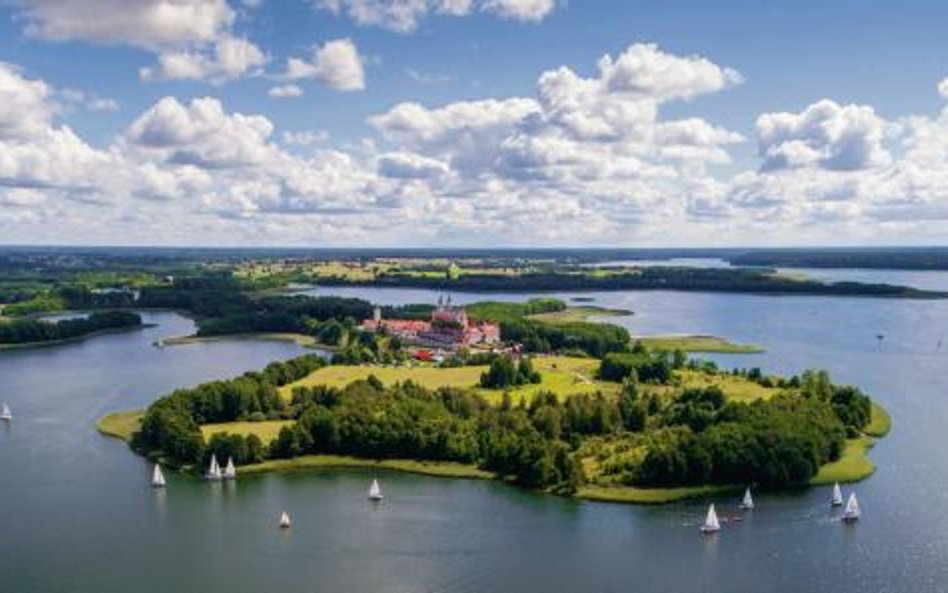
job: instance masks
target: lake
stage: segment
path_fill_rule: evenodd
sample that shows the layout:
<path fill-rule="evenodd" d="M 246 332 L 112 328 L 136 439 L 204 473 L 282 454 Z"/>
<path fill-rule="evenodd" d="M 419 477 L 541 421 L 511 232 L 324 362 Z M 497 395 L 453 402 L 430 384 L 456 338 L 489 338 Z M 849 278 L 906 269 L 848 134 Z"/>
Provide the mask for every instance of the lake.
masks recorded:
<path fill-rule="evenodd" d="M 757 496 L 758 508 L 744 521 L 708 538 L 698 532 L 708 500 L 649 507 L 571 501 L 520 490 L 498 483 L 379 473 L 387 500 L 374 507 L 365 498 L 371 472 L 327 471 L 243 478 L 234 484 L 211 484 L 169 473 L 167 490 L 157 493 L 148 486 L 149 465 L 120 442 L 95 433 L 95 419 L 108 411 L 140 407 L 174 388 L 234 375 L 303 352 L 291 343 L 239 340 L 154 349 L 154 339 L 191 332 L 192 322 L 173 313 L 144 313 L 154 327 L 52 348 L 0 353 L 0 400 L 9 402 L 16 417 L 12 425 L 0 429 L 0 591 L 85 593 L 193 591 L 211 592 L 570 592 L 889 592 L 938 592 L 948 583 L 948 457 L 944 453 L 948 400 L 948 302 L 824 297 L 786 297 L 656 292 L 586 293 L 597 305 L 630 309 L 636 315 L 615 319 L 635 334 L 704 332 L 766 347 L 765 354 L 712 357 L 722 365 L 761 366 L 768 372 L 789 373 L 808 368 L 828 368 L 837 381 L 857 383 L 890 409 L 895 429 L 871 451 L 878 473 L 855 486 L 865 517 L 857 525 L 844 526 L 830 517 L 828 488 Z M 331 288 L 315 293 L 359 296 L 379 303 L 434 302 L 438 293 L 425 290 Z M 538 295 L 452 294 L 459 303 L 490 299 L 518 300 Z M 289 511 L 295 526 L 285 533 L 275 527 L 280 511 Z M 736 509 L 736 499 L 715 499 L 724 513 Z"/>

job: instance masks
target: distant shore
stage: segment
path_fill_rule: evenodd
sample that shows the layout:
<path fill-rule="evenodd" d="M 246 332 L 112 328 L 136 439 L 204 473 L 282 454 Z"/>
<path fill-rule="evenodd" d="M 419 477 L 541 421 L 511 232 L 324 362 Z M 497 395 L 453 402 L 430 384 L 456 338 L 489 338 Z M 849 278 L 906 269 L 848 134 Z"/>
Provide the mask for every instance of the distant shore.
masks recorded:
<path fill-rule="evenodd" d="M 0 352 L 7 351 L 30 349 L 43 348 L 75 343 L 95 337 L 109 334 L 122 333 L 154 327 L 158 324 L 143 323 L 137 325 L 118 328 L 111 328 L 98 330 L 82 335 L 63 339 L 33 342 L 19 343 L 6 343 L 0 344 Z"/>

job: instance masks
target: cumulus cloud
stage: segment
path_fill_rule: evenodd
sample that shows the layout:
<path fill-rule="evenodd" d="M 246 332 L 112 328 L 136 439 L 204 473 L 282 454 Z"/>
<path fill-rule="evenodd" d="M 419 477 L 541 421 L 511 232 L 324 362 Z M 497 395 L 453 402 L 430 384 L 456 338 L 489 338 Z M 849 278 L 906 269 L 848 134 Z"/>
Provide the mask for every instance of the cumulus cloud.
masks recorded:
<path fill-rule="evenodd" d="M 448 172 L 448 166 L 444 163 L 435 159 L 415 154 L 402 152 L 381 155 L 378 160 L 378 171 L 384 177 L 400 179 L 428 179 L 440 177 Z"/>
<path fill-rule="evenodd" d="M 377 26 L 400 33 L 409 33 L 415 31 L 423 20 L 430 14 L 459 17 L 468 15 L 476 11 L 493 14 L 503 18 L 526 22 L 539 22 L 555 9 L 555 0 L 315 0 L 314 5 L 319 8 L 340 15 L 345 15 L 361 26 Z"/>
<path fill-rule="evenodd" d="M 164 52 L 158 55 L 158 67 L 145 67 L 140 70 L 140 77 L 143 81 L 166 80 L 207 80 L 218 83 L 239 78 L 252 73 L 258 73 L 267 62 L 265 54 L 254 44 L 247 40 L 225 35 L 216 41 L 212 50 L 204 49 Z"/>
<path fill-rule="evenodd" d="M 334 89 L 344 91 L 356 91 L 365 89 L 365 78 L 362 60 L 355 45 L 349 38 L 330 41 L 314 48 L 311 59 L 307 60 L 296 58 L 288 58 L 285 77 L 290 80 L 314 79 Z"/>
<path fill-rule="evenodd" d="M 282 142 L 287 145 L 304 146 L 308 146 L 327 141 L 330 136 L 328 132 L 324 130 L 306 130 L 304 131 L 284 131 L 281 136 Z"/>
<path fill-rule="evenodd" d="M 75 40 L 106 44 L 124 44 L 153 49 L 207 42 L 213 40 L 233 23 L 235 14 L 225 0 L 86 0 L 79 2 L 69 0 L 21 0 L 18 16 L 25 21 L 27 34 L 48 40 L 65 41 Z"/>
<path fill-rule="evenodd" d="M 823 100 L 811 105 L 801 113 L 768 113 L 759 117 L 756 126 L 760 154 L 763 159 L 762 167 L 766 170 L 803 167 L 817 167 L 832 170 L 858 170 L 886 164 L 890 161 L 890 154 L 883 146 L 886 124 L 869 106 L 851 105 L 842 106 L 830 100 Z"/>
<path fill-rule="evenodd" d="M 280 85 L 273 87 L 268 90 L 268 95 L 272 98 L 293 98 L 302 96 L 304 92 L 299 86 L 292 84 L 288 84 L 286 85 Z"/>

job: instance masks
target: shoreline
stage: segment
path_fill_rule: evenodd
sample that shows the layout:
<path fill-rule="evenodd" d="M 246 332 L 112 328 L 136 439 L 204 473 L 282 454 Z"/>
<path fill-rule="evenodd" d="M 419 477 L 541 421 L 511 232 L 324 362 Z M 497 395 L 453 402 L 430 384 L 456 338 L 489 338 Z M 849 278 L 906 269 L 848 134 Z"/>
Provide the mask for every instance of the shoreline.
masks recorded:
<path fill-rule="evenodd" d="M 121 333 L 150 328 L 159 326 L 158 324 L 150 323 L 143 323 L 138 325 L 119 328 L 113 328 L 98 330 L 82 335 L 69 338 L 36 342 L 16 343 L 4 343 L 0 344 L 0 352 L 9 351 L 44 348 L 76 343 L 92 338 L 104 335 Z"/>
<path fill-rule="evenodd" d="M 293 333 L 267 332 L 246 332 L 235 334 L 226 334 L 207 336 L 201 336 L 194 334 L 164 338 L 162 342 L 164 346 L 184 346 L 192 344 L 207 343 L 231 340 L 263 340 L 292 342 L 304 348 L 332 352 L 338 351 L 338 347 L 320 343 L 314 337 L 303 334 Z"/>
<path fill-rule="evenodd" d="M 238 476 L 247 476 L 300 471 L 351 469 L 380 469 L 441 478 L 473 479 L 502 481 L 502 477 L 469 464 L 402 459 L 379 460 L 337 455 L 307 455 L 288 459 L 276 459 L 238 467 Z M 880 405 L 873 401 L 873 419 L 863 435 L 854 439 L 847 439 L 844 451 L 839 460 L 823 465 L 808 483 L 799 488 L 823 487 L 836 483 L 854 483 L 869 478 L 875 471 L 875 466 L 869 456 L 872 446 L 892 429 L 891 415 Z M 617 485 L 588 484 L 583 486 L 573 495 L 567 498 L 597 502 L 645 505 L 666 504 L 685 500 L 702 499 L 740 492 L 745 486 L 709 484 L 666 488 L 651 488 Z M 126 410 L 109 413 L 96 421 L 96 429 L 102 435 L 128 442 L 140 423 L 145 410 Z"/>

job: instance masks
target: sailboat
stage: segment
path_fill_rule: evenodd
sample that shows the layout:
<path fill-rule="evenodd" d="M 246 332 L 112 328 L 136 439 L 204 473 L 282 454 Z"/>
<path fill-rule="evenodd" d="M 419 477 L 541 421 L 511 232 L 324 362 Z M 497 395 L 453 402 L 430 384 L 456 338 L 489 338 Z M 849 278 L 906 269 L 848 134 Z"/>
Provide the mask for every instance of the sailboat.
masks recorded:
<path fill-rule="evenodd" d="M 740 510 L 751 510 L 754 508 L 754 504 L 750 488 L 746 488 L 743 499 L 739 506 Z"/>
<path fill-rule="evenodd" d="M 229 457 L 227 464 L 224 469 L 222 475 L 222 479 L 228 480 L 232 480 L 236 479 L 236 469 L 232 457 Z"/>
<path fill-rule="evenodd" d="M 861 513 L 855 493 L 851 493 L 841 517 L 841 520 L 845 522 L 855 522 L 861 517 Z"/>
<path fill-rule="evenodd" d="M 206 479 L 215 481 L 222 479 L 222 473 L 215 454 L 212 454 L 209 467 L 207 472 L 205 475 Z"/>
<path fill-rule="evenodd" d="M 838 482 L 834 484 L 832 496 L 831 506 L 842 506 L 843 502 L 843 499 L 840 487 Z"/>
<path fill-rule="evenodd" d="M 161 488 L 165 486 L 166 482 L 162 472 L 159 464 L 155 464 L 153 471 L 153 474 L 151 482 L 152 487 L 157 488 Z"/>
<path fill-rule="evenodd" d="M 720 524 L 715 509 L 714 504 L 711 504 L 708 511 L 705 521 L 701 528 L 701 531 L 706 534 L 714 533 L 720 530 Z"/>
<path fill-rule="evenodd" d="M 279 522 L 279 526 L 282 530 L 291 527 L 291 523 L 290 518 L 287 512 L 283 512 L 280 517 Z"/>
<path fill-rule="evenodd" d="M 13 416 L 10 408 L 5 402 L 0 409 L 0 420 L 7 421 L 12 421 Z"/>
<path fill-rule="evenodd" d="M 384 498 L 379 484 L 377 480 L 374 478 L 369 490 L 369 499 L 375 501 L 379 501 Z"/>

